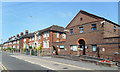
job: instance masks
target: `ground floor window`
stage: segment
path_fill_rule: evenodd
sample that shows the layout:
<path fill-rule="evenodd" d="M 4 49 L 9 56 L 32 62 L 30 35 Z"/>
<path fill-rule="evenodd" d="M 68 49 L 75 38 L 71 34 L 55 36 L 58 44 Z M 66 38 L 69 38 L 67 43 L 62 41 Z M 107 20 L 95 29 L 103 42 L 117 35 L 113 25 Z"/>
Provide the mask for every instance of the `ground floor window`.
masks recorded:
<path fill-rule="evenodd" d="M 60 45 L 60 49 L 64 49 L 66 47 L 64 45 Z"/>
<path fill-rule="evenodd" d="M 93 51 L 97 51 L 97 45 L 93 45 L 92 48 L 93 46 Z"/>
<path fill-rule="evenodd" d="M 43 44 L 44 49 L 45 48 L 49 48 L 49 41 L 44 41 Z"/>
<path fill-rule="evenodd" d="M 76 51 L 77 51 L 77 48 L 79 48 L 75 45 L 71 45 L 70 48 L 71 50 Z"/>

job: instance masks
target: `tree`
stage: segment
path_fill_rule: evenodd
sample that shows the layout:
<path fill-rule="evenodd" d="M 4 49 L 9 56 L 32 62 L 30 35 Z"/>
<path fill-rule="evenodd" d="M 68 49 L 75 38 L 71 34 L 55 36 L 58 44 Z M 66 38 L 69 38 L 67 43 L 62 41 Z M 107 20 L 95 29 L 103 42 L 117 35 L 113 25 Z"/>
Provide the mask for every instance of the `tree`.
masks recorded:
<path fill-rule="evenodd" d="M 38 48 L 38 50 L 42 51 L 42 46 L 41 44 Z"/>
<path fill-rule="evenodd" d="M 7 50 L 11 51 L 12 48 L 10 47 L 8 47 Z"/>
<path fill-rule="evenodd" d="M 24 53 L 26 49 L 26 48 L 25 46 L 24 49 Z"/>
<path fill-rule="evenodd" d="M 32 46 L 29 46 L 30 52 L 30 56 L 32 53 L 31 54 L 32 49 Z"/>
<path fill-rule="evenodd" d="M 29 46 L 29 49 L 32 49 L 32 46 Z"/>

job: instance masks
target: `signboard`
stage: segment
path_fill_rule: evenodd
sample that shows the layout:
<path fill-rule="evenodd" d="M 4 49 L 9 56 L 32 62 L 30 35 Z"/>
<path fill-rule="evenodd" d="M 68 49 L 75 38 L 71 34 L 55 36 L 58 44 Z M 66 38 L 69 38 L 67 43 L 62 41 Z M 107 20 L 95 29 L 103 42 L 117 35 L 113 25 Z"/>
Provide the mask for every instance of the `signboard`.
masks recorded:
<path fill-rule="evenodd" d="M 73 46 L 73 51 L 77 51 L 77 46 Z"/>
<path fill-rule="evenodd" d="M 60 45 L 60 48 L 65 48 L 65 46 L 64 45 Z"/>

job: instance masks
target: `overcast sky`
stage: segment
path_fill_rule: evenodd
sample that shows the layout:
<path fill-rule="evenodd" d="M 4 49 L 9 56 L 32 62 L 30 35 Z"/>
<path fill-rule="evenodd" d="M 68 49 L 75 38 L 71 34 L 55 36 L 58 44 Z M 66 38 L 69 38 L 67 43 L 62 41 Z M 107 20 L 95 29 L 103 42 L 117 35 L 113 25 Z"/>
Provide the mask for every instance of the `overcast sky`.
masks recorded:
<path fill-rule="evenodd" d="M 29 30 L 29 32 L 32 32 L 46 28 L 54 24 L 54 25 L 58 25 L 61 26 L 66 27 L 69 23 L 75 16 L 80 10 L 83 10 L 88 12 L 99 16 L 104 17 L 116 23 L 118 23 L 118 3 L 116 2 L 44 2 L 46 3 L 42 2 L 3 2 L 2 5 L 2 33 L 3 41 L 9 40 L 8 39 L 8 38 L 15 35 L 20 34 L 20 32 L 24 32 L 25 30 Z"/>

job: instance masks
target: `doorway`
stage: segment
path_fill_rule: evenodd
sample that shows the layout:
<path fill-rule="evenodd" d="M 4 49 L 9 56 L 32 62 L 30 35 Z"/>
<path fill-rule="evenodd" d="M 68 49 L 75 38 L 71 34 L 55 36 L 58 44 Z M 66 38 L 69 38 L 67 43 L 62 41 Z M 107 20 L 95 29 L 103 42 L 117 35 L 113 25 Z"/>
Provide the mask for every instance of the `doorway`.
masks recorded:
<path fill-rule="evenodd" d="M 85 41 L 82 39 L 81 39 L 77 42 L 79 43 L 79 47 L 83 50 L 83 55 L 86 55 L 85 48 Z"/>

